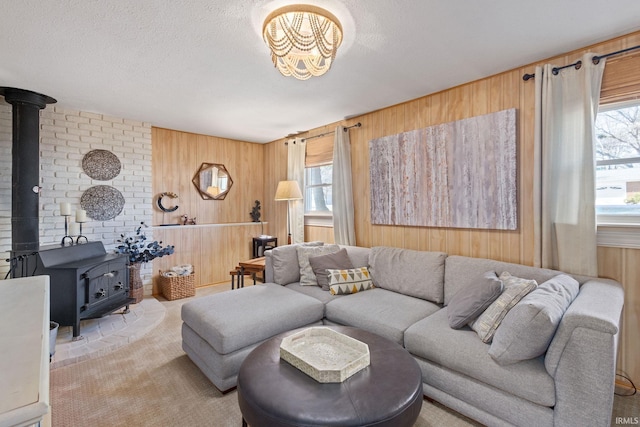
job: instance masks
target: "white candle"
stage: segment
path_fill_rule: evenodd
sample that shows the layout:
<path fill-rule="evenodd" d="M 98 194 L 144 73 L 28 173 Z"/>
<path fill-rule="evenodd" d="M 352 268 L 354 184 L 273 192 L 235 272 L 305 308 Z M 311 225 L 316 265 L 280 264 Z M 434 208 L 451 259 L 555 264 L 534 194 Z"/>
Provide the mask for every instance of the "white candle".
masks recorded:
<path fill-rule="evenodd" d="M 76 211 L 76 222 L 81 223 L 82 223 L 86 222 L 87 218 L 86 214 L 86 210 L 85 210 L 80 209 Z"/>
<path fill-rule="evenodd" d="M 63 203 L 60 203 L 60 215 L 63 216 L 70 216 L 71 214 L 71 208 L 70 203 L 65 202 L 61 202 Z"/>
<path fill-rule="evenodd" d="M 78 236 L 80 233 L 79 228 L 79 224 L 74 222 L 72 223 L 70 223 L 69 230 L 69 235 L 72 236 Z"/>

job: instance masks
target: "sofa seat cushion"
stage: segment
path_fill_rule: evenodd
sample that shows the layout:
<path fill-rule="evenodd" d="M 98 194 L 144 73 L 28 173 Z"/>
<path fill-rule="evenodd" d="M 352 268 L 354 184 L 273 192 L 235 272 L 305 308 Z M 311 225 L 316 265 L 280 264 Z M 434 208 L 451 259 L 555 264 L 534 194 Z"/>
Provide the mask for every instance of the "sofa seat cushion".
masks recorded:
<path fill-rule="evenodd" d="M 341 296 L 334 296 L 335 299 L 326 304 L 325 311 L 327 320 L 342 325 L 358 327 L 377 334 L 402 345 L 404 332 L 410 325 L 439 310 L 439 306 L 430 302 L 383 289 L 376 288 L 367 291 Z"/>
<path fill-rule="evenodd" d="M 537 404 L 549 407 L 555 406 L 555 388 L 553 379 L 547 372 L 542 358 L 531 359 L 502 367 L 487 354 L 491 345 L 483 343 L 474 331 L 467 327 L 458 330 L 450 328 L 448 321 L 447 307 L 436 313 L 414 324 L 405 331 L 404 345 L 409 352 L 416 356 L 485 383 L 505 392 L 512 394 Z"/>
<path fill-rule="evenodd" d="M 184 322 L 220 354 L 227 354 L 285 331 L 304 326 L 322 320 L 324 313 L 324 304 L 319 300 L 279 285 L 266 283 L 220 293 L 196 299 L 183 304 L 181 315 Z"/>
<path fill-rule="evenodd" d="M 325 304 L 336 299 L 336 298 L 342 297 L 338 295 L 336 296 L 331 295 L 327 289 L 326 291 L 321 288 L 317 286 L 302 286 L 299 282 L 295 282 L 286 285 L 285 287 L 295 291 L 315 298 Z"/>

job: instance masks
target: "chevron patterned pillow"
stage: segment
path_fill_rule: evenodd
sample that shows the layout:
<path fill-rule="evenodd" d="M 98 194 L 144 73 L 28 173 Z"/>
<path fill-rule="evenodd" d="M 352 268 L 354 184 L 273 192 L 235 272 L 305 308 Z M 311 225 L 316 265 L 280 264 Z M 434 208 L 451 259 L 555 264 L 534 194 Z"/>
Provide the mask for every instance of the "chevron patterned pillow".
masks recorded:
<path fill-rule="evenodd" d="M 330 292 L 333 295 L 341 295 L 355 293 L 375 288 L 373 284 L 369 271 L 367 267 L 359 267 L 361 268 L 346 269 L 342 270 L 336 269 L 327 269 Z"/>

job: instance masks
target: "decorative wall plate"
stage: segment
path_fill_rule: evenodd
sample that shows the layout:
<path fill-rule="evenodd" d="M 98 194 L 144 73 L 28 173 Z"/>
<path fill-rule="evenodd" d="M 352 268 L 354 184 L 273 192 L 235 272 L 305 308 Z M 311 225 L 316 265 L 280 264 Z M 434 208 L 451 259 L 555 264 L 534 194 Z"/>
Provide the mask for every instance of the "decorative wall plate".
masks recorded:
<path fill-rule="evenodd" d="M 90 188 L 85 191 L 81 197 L 80 204 L 82 208 L 87 211 L 87 216 L 95 220 L 109 220 L 114 218 L 121 213 L 125 203 L 125 200 L 120 191 L 111 186 L 99 185 Z"/>
<path fill-rule="evenodd" d="M 121 163 L 117 156 L 109 151 L 105 150 L 97 149 L 89 152 L 83 157 L 82 163 L 82 167 L 85 173 L 90 177 L 97 180 L 104 181 L 110 180 L 118 176 L 121 171 Z"/>

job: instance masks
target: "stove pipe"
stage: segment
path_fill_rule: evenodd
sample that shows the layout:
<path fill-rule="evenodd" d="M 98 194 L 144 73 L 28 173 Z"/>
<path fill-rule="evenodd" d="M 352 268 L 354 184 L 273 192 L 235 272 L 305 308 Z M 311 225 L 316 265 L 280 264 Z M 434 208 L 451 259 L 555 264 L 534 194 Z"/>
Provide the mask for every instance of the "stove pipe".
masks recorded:
<path fill-rule="evenodd" d="M 39 110 L 57 101 L 51 97 L 27 90 L 5 87 L 0 87 L 0 95 L 4 96 L 6 102 L 12 105 L 12 217 L 11 221 L 12 239 L 12 251 L 14 255 L 39 251 Z"/>

